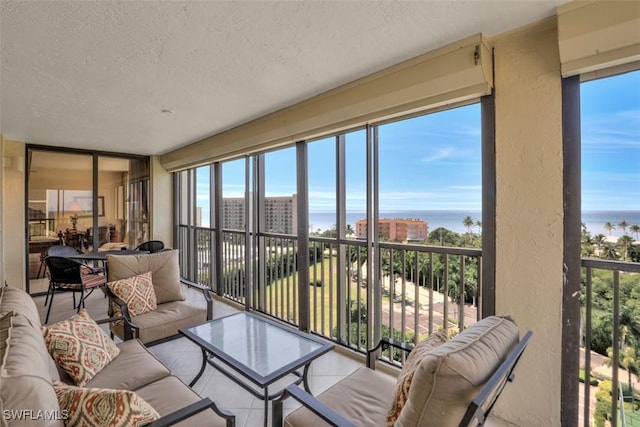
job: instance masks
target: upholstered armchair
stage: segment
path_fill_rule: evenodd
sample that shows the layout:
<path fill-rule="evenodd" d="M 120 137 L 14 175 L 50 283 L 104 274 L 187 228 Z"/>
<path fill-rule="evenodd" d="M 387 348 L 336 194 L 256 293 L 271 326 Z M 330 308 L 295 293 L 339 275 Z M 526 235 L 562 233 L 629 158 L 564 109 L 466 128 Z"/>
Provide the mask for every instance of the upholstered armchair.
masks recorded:
<path fill-rule="evenodd" d="M 111 332 L 123 340 L 137 338 L 147 345 L 164 341 L 178 336 L 179 329 L 201 323 L 212 318 L 213 304 L 208 288 L 180 277 L 178 259 L 178 250 L 168 250 L 150 254 L 128 255 L 107 255 L 107 286 L 104 291 L 110 299 L 109 317 L 121 315 L 125 320 L 109 324 Z M 202 293 L 202 301 L 186 301 L 183 286 L 195 288 Z M 145 274 L 150 272 L 151 290 L 149 291 Z M 113 290 L 122 288 L 124 283 L 124 289 L 131 289 L 119 295 Z M 125 297 L 133 297 L 128 302 Z M 137 294 L 137 302 L 133 302 Z"/>
<path fill-rule="evenodd" d="M 282 396 L 274 401 L 272 415 L 272 426 L 307 427 L 326 425 L 344 427 L 366 426 L 423 427 L 458 426 L 475 426 L 482 425 L 507 382 L 513 381 L 513 370 L 533 333 L 527 332 L 520 341 L 518 328 L 509 317 L 490 316 L 474 324 L 449 341 L 444 333 L 435 333 L 414 347 L 396 380 L 373 369 L 362 367 L 340 381 L 316 398 L 295 385 L 287 387 Z M 283 400 L 290 397 L 302 403 L 302 407 L 291 413 L 283 421 Z M 385 340 L 386 345 L 407 349 L 403 344 L 399 346 L 391 340 Z M 377 348 L 369 351 L 375 354 Z"/>

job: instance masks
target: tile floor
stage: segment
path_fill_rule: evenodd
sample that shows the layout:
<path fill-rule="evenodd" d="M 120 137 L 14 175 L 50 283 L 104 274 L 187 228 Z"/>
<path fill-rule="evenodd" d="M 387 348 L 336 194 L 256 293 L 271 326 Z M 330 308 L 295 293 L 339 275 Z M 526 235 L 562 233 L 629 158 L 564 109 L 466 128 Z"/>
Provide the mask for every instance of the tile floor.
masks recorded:
<path fill-rule="evenodd" d="M 234 382 L 212 367 L 207 365 L 205 372 L 193 388 L 203 397 L 209 397 L 220 407 L 236 414 L 236 426 L 241 427 L 258 427 L 263 425 L 264 415 L 264 402 L 254 397 Z M 150 347 L 151 351 L 177 376 L 187 384 L 195 377 L 202 363 L 202 352 L 197 346 L 185 338 L 180 338 Z M 351 358 L 339 351 L 332 351 L 322 356 L 311 364 L 309 372 L 309 384 L 314 395 L 322 392 L 362 365 L 364 361 Z M 55 294 L 49 321 L 50 324 L 67 318 L 75 313 L 71 294 Z M 107 301 L 99 290 L 87 298 L 85 307 L 95 320 L 106 318 Z M 237 309 L 215 299 L 214 315 L 218 317 L 234 313 Z M 43 322 L 46 315 L 45 296 L 34 297 Z M 189 291 L 186 298 L 196 304 L 204 301 L 198 292 Z M 284 405 L 285 415 L 299 406 L 294 400 L 287 400 Z M 269 387 L 274 391 L 282 384 L 286 385 L 292 381 L 286 378 Z"/>

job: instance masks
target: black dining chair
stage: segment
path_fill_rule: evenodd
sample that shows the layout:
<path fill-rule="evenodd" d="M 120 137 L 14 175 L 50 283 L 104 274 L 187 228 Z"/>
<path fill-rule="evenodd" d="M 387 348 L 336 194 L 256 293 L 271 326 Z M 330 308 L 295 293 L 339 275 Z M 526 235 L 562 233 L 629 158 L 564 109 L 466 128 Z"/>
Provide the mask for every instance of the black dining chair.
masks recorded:
<path fill-rule="evenodd" d="M 60 256 L 47 256 L 45 261 L 49 270 L 49 277 L 50 281 L 47 293 L 47 300 L 50 296 L 49 306 L 45 320 L 45 325 L 48 321 L 54 297 L 56 292 L 73 292 L 73 297 L 74 307 L 79 311 L 84 305 L 85 299 L 97 288 L 106 284 L 106 276 L 97 272 L 90 267 L 80 262 L 73 259 Z M 75 293 L 80 293 L 80 298 L 76 306 Z"/>
<path fill-rule="evenodd" d="M 143 243 L 137 246 L 135 250 L 147 251 L 150 253 L 155 253 L 160 251 L 164 249 L 165 247 L 164 242 L 157 240 L 152 240 Z"/>

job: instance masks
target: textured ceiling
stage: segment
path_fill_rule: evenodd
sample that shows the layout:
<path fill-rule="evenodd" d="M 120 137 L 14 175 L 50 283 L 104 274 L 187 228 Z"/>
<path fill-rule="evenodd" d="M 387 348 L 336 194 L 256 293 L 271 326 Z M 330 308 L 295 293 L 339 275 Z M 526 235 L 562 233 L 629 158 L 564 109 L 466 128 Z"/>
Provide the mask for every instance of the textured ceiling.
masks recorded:
<path fill-rule="evenodd" d="M 554 14 L 560 0 L 524 0 L 342 1 L 43 1 L 1 1 L 0 15 L 0 130 L 6 138 L 40 144 L 141 154 L 161 154 L 231 128 L 363 76 L 478 32 L 491 36 Z"/>

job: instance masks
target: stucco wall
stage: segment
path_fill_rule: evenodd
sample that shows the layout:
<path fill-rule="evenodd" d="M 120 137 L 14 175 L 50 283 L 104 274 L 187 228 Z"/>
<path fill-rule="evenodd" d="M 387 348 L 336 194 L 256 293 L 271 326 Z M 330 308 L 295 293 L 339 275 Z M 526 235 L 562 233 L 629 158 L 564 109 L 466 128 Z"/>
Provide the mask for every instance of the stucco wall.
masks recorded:
<path fill-rule="evenodd" d="M 169 247 L 174 247 L 173 242 L 173 208 L 172 199 L 173 195 L 172 186 L 172 178 L 171 173 L 164 169 L 160 163 L 160 158 L 157 156 L 151 156 L 151 176 L 152 188 L 151 209 L 152 217 L 151 232 L 154 240 L 161 240 Z"/>
<path fill-rule="evenodd" d="M 24 169 L 25 144 L 20 142 L 4 140 L 3 153 L 3 173 L 4 173 L 2 190 L 4 203 L 2 208 L 3 214 L 4 279 L 10 286 L 25 289 L 25 230 L 24 207 L 25 199 L 24 182 L 25 178 Z"/>
<path fill-rule="evenodd" d="M 545 21 L 499 37 L 492 41 L 495 49 L 496 158 L 497 180 L 496 235 L 496 312 L 513 314 L 522 331 L 530 328 L 535 334 L 518 368 L 517 379 L 501 397 L 496 414 L 519 426 L 560 426 L 561 330 L 563 268 L 563 174 L 561 107 L 561 83 L 555 19 Z"/>
<path fill-rule="evenodd" d="M 5 282 L 4 250 L 4 226 L 3 222 L 4 214 L 3 210 L 4 202 L 4 158 L 3 154 L 4 150 L 4 138 L 2 133 L 0 133 L 0 157 L 2 160 L 2 168 L 0 168 L 0 286 L 3 286 Z"/>

